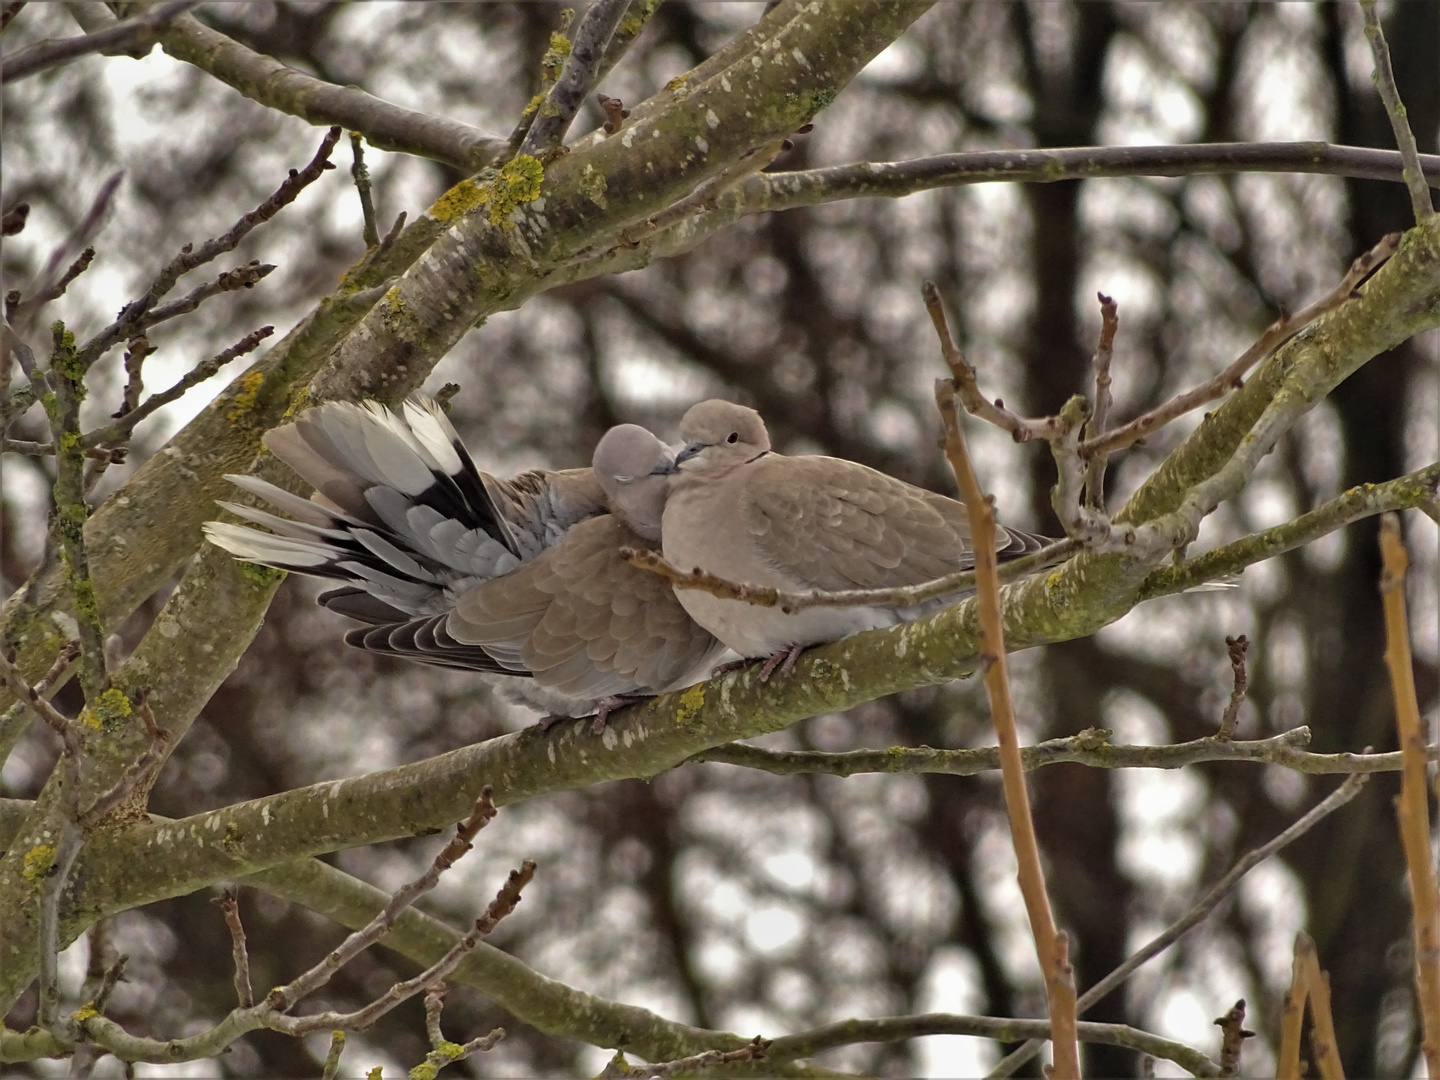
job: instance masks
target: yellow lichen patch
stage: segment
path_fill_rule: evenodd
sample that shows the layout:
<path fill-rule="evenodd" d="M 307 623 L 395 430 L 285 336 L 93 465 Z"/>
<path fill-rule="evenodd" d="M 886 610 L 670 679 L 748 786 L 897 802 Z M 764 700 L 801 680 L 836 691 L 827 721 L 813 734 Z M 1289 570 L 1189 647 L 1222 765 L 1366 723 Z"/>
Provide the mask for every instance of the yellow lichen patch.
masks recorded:
<path fill-rule="evenodd" d="M 436 200 L 427 211 L 428 215 L 443 224 L 450 223 L 489 201 L 488 185 L 477 184 L 474 180 L 466 178 L 454 186 Z"/>
<path fill-rule="evenodd" d="M 101 1015 L 99 1011 L 92 1000 L 77 1010 L 72 1015 L 72 1020 L 78 1024 L 82 1024 L 87 1020 L 92 1019 Z"/>
<path fill-rule="evenodd" d="M 1061 575 L 1056 572 L 1049 575 L 1046 579 L 1046 586 L 1047 590 L 1053 590 L 1059 586 L 1061 582 Z"/>
<path fill-rule="evenodd" d="M 705 701 L 704 684 L 697 684 L 682 692 L 676 712 L 676 718 L 682 724 L 687 723 L 696 717 L 703 708 Z"/>
<path fill-rule="evenodd" d="M 522 154 L 513 159 L 500 169 L 498 175 L 490 184 L 489 217 L 492 224 L 510 227 L 509 214 L 520 205 L 532 201 L 539 197 L 544 177 L 544 167 L 535 156 Z"/>
<path fill-rule="evenodd" d="M 124 692 L 117 688 L 112 687 L 102 693 L 95 711 L 101 723 L 107 726 L 115 724 L 133 714 L 131 702 Z"/>
<path fill-rule="evenodd" d="M 227 414 L 227 418 L 234 423 L 243 420 L 246 413 L 253 408 L 257 400 L 259 391 L 264 381 L 264 373 L 260 371 L 250 371 L 238 380 L 240 388 L 234 399 L 234 404 Z"/>
<path fill-rule="evenodd" d="M 54 846 L 42 844 L 32 848 L 24 855 L 22 875 L 25 879 L 33 883 L 39 881 L 49 874 L 54 861 L 56 850 Z"/>
<path fill-rule="evenodd" d="M 689 74 L 683 74 L 672 79 L 665 84 L 665 89 L 673 92 L 681 88 L 687 80 Z"/>
<path fill-rule="evenodd" d="M 302 387 L 293 395 L 290 403 L 283 415 L 283 419 L 289 420 L 309 406 L 310 394 L 308 387 Z"/>
<path fill-rule="evenodd" d="M 544 166 L 533 155 L 517 155 L 497 171 L 488 169 L 481 173 L 482 183 L 467 179 L 453 187 L 433 203 L 428 212 L 432 218 L 446 225 L 483 206 L 489 206 L 489 218 L 492 224 L 506 228 L 513 227 L 507 218 L 516 207 L 538 198 L 544 177 Z"/>

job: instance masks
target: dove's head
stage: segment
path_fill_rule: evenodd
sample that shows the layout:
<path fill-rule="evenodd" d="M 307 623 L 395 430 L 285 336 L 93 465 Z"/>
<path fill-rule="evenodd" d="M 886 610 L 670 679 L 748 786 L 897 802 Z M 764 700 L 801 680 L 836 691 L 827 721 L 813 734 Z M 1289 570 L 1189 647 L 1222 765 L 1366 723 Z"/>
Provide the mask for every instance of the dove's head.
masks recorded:
<path fill-rule="evenodd" d="M 677 468 L 686 473 L 714 472 L 745 463 L 769 451 L 771 444 L 763 421 L 756 411 L 740 405 L 720 400 L 708 400 L 692 407 L 681 420 L 680 432 L 684 445 L 676 457 Z"/>
<path fill-rule="evenodd" d="M 633 424 L 624 424 L 611 428 L 597 444 L 592 460 L 592 469 L 607 498 L 610 508 L 636 532 L 650 540 L 658 539 L 670 478 L 675 472 L 674 458 L 669 448 L 647 429 Z"/>

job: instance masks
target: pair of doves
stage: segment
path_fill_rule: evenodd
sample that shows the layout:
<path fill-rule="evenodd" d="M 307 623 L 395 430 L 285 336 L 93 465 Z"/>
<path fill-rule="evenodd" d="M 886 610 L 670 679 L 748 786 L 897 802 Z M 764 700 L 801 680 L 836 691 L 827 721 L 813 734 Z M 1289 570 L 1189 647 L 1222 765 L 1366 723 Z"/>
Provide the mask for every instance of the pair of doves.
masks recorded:
<path fill-rule="evenodd" d="M 256 477 L 232 475 L 227 479 L 290 515 L 289 519 L 234 503 L 219 505 L 271 532 L 216 521 L 204 525 L 209 540 L 242 560 L 341 583 L 318 598 L 322 605 L 366 624 L 345 634 L 349 645 L 431 664 L 515 676 L 520 698 L 558 718 L 597 714 L 597 732 L 611 709 L 636 697 L 667 692 L 701 681 L 729 649 L 744 659 L 766 657 L 764 676 L 807 646 L 915 618 L 955 598 L 911 606 L 812 607 L 790 613 L 692 590 L 673 590 L 664 579 L 623 559 L 620 548 L 657 550 L 676 567 L 703 569 L 728 580 L 789 591 L 868 589 L 918 585 L 973 565 L 969 521 L 963 504 L 850 461 L 822 456 L 788 457 L 774 452 L 758 412 L 717 399 L 694 405 L 681 420 L 682 448 L 675 454 L 649 431 L 632 423 L 612 428 L 597 445 L 590 469 L 532 470 L 505 481 L 478 470 L 440 406 L 432 400 L 414 397 L 396 414 L 380 404 L 327 403 L 266 434 L 265 445 L 315 489 L 308 501 Z M 1038 550 L 1046 539 L 1001 528 L 996 541 L 1002 559 Z"/>

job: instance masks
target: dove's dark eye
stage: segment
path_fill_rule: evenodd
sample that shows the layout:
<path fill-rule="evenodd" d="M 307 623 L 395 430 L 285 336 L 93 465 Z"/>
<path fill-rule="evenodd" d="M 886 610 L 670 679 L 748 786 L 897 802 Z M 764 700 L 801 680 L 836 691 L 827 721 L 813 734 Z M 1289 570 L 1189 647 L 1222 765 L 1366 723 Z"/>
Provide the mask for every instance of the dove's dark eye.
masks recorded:
<path fill-rule="evenodd" d="M 733 432 L 727 437 L 727 442 L 732 444 L 738 441 L 738 432 Z"/>

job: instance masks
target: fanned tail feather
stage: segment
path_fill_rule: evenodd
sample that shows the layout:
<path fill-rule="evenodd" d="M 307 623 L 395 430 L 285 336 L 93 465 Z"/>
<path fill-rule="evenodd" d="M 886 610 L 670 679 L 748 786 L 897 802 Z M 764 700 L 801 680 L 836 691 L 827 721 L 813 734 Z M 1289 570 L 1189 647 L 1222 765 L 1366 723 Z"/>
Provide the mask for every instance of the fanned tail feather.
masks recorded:
<path fill-rule="evenodd" d="M 341 612 L 365 612 L 364 622 L 392 621 L 450 610 L 454 591 L 502 574 L 519 564 L 522 554 L 485 481 L 438 404 L 426 398 L 406 402 L 403 417 L 378 404 L 330 403 L 303 413 L 295 423 L 268 433 L 265 444 L 316 490 L 308 501 L 257 477 L 228 476 L 238 487 L 265 500 L 288 518 L 231 502 L 219 505 L 270 532 L 227 523 L 208 522 L 204 530 L 212 542 L 246 561 L 346 583 L 350 587 L 325 593 L 320 601 Z M 358 602 L 356 593 L 367 594 L 376 604 Z"/>

